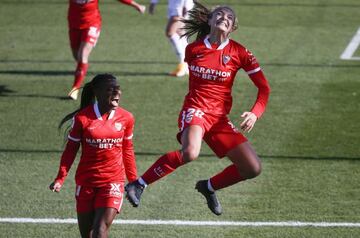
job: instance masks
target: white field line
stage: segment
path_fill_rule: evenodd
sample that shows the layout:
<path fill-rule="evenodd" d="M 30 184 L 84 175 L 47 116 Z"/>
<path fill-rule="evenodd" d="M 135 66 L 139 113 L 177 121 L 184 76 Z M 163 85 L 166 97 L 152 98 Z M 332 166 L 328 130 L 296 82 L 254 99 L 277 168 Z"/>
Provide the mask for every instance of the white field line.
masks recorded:
<path fill-rule="evenodd" d="M 360 44 L 360 28 L 359 28 L 356 33 L 351 40 L 342 54 L 341 53 L 340 59 L 347 60 L 360 60 L 360 57 L 353 57 L 354 52 L 356 51 Z"/>
<path fill-rule="evenodd" d="M 269 222 L 258 222 L 236 221 L 202 221 L 180 220 L 123 220 L 117 219 L 112 223 L 117 224 L 144 225 L 162 225 L 185 226 L 221 226 L 262 227 L 324 227 L 353 227 L 360 228 L 360 223 L 342 222 L 305 222 L 297 221 Z M 66 219 L 48 218 L 0 218 L 0 223 L 23 223 L 46 224 L 77 224 L 77 219 L 70 218 Z"/>

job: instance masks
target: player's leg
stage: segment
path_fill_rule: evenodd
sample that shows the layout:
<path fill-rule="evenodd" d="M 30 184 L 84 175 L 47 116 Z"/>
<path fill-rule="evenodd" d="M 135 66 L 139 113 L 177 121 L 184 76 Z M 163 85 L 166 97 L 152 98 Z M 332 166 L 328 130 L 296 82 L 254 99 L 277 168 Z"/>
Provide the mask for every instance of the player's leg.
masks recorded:
<path fill-rule="evenodd" d="M 86 238 L 90 237 L 90 233 L 92 232 L 92 228 L 95 215 L 95 213 L 93 212 L 87 212 L 85 213 L 77 213 L 78 224 L 80 232 L 82 238 Z"/>
<path fill-rule="evenodd" d="M 183 17 L 183 12 L 185 8 L 183 0 L 168 0 L 168 22 L 166 28 L 166 34 L 177 56 L 179 63 L 177 67 L 174 71 L 169 74 L 177 77 L 185 76 L 183 75 L 188 74 L 188 65 L 184 62 L 185 56 L 185 49 L 187 45 L 187 40 L 185 37 L 181 38 L 181 28 L 183 27 L 183 23 L 180 21 Z"/>
<path fill-rule="evenodd" d="M 94 205 L 95 211 L 95 215 L 93 225 L 92 237 L 107 237 L 110 227 L 114 220 L 116 215 L 120 212 L 123 203 L 124 187 L 124 182 L 112 182 L 104 186 L 97 188 Z"/>
<path fill-rule="evenodd" d="M 68 96 L 72 99 L 76 100 L 78 96 L 79 90 L 86 76 L 88 68 L 89 57 L 91 53 L 97 42 L 98 38 L 100 34 L 100 27 L 95 27 L 95 26 L 82 31 L 81 36 L 81 40 L 77 53 L 77 66 L 75 72 L 74 80 L 71 91 L 69 92 Z"/>
<path fill-rule="evenodd" d="M 220 119 L 204 137 L 204 140 L 220 159 L 226 156 L 235 164 L 229 166 L 219 173 L 207 180 L 198 181 L 195 188 L 206 198 L 209 209 L 216 215 L 220 215 L 222 211 L 221 205 L 216 196 L 215 191 L 232 185 L 243 180 L 247 179 L 249 174 L 240 174 L 237 166 L 242 166 L 247 162 L 239 162 L 244 160 L 249 162 L 247 169 L 251 165 L 256 166 L 256 153 L 255 153 L 249 149 L 249 144 L 246 139 L 228 119 L 227 117 L 220 118 Z"/>
<path fill-rule="evenodd" d="M 93 188 L 76 185 L 76 190 L 75 195 L 76 201 L 76 205 L 78 224 L 81 236 L 81 237 L 86 238 L 90 237 L 90 235 L 92 231 L 95 214 L 93 207 L 95 194 L 95 190 Z"/>
<path fill-rule="evenodd" d="M 111 225 L 116 216 L 118 211 L 114 208 L 106 207 L 102 207 L 104 208 L 97 208 L 95 211 L 95 215 L 93 227 L 92 237 L 94 237 L 103 238 L 108 237 L 108 233 Z"/>
<path fill-rule="evenodd" d="M 135 207 L 139 206 L 141 196 L 144 189 L 147 185 L 151 184 L 160 179 L 171 173 L 181 166 L 196 159 L 199 155 L 201 147 L 201 145 L 203 130 L 199 125 L 193 125 L 186 128 L 182 133 L 181 139 L 182 143 L 182 149 L 180 150 L 172 151 L 167 153 L 162 156 L 149 168 L 145 172 L 139 179 L 131 183 L 126 186 L 127 198 L 131 204 Z"/>
<path fill-rule="evenodd" d="M 143 14 L 144 14 L 146 10 L 146 6 L 144 5 L 142 5 L 133 0 L 120 0 L 121 3 L 122 1 L 122 3 L 130 6 L 134 8 L 139 12 Z"/>

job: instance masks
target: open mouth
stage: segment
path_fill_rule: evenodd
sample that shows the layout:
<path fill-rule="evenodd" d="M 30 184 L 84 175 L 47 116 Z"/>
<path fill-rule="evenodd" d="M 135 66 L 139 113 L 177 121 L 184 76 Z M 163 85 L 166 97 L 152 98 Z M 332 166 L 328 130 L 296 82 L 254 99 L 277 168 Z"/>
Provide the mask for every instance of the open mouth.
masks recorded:
<path fill-rule="evenodd" d="M 119 103 L 120 98 L 118 97 L 113 97 L 115 98 L 111 98 L 110 101 L 113 106 L 117 106 Z"/>

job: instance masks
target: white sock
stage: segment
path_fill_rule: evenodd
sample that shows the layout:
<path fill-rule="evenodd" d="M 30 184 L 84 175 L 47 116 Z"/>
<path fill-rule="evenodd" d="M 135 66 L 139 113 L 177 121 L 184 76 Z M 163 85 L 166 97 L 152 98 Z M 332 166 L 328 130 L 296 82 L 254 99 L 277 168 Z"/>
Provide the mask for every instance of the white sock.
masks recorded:
<path fill-rule="evenodd" d="M 176 33 L 169 37 L 170 44 L 171 43 L 176 54 L 181 64 L 182 63 L 184 62 L 185 54 L 185 48 L 187 44 L 186 39 L 187 38 L 180 38 L 180 36 Z M 185 39 L 186 45 L 184 42 Z"/>
<path fill-rule="evenodd" d="M 207 185 L 208 190 L 211 192 L 215 192 L 215 191 L 211 184 L 210 180 L 209 178 Z"/>
<path fill-rule="evenodd" d="M 147 186 L 146 182 L 141 178 L 143 177 L 139 177 L 138 181 L 142 186 L 147 187 Z"/>

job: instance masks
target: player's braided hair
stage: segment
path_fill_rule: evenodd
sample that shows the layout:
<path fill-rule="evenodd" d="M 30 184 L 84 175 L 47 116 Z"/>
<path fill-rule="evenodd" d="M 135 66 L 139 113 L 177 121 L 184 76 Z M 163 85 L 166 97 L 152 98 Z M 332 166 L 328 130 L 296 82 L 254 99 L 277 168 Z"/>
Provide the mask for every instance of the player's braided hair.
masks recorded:
<path fill-rule="evenodd" d="M 95 98 L 94 89 L 100 85 L 100 84 L 104 83 L 109 80 L 116 80 L 116 77 L 111 74 L 98 74 L 89 82 L 85 84 L 82 90 L 80 106 L 79 109 L 76 110 L 66 115 L 60 122 L 58 128 L 60 130 L 64 123 L 73 118 L 77 112 L 78 112 L 89 105 L 95 103 Z M 66 128 L 69 129 L 69 128 L 70 127 Z"/>
<path fill-rule="evenodd" d="M 209 9 L 197 1 L 194 1 L 194 7 L 190 10 L 188 12 L 189 17 L 190 18 L 181 20 L 185 25 L 182 29 L 186 32 L 180 36 L 183 37 L 189 38 L 193 35 L 196 34 L 196 40 L 203 38 L 210 33 L 210 27 L 208 23 L 208 21 L 212 16 L 212 14 L 221 8 L 221 9 L 225 8 L 233 12 L 233 13 L 235 17 L 235 13 L 230 7 L 226 6 L 217 6 L 211 9 Z M 233 30 L 236 30 L 238 26 L 238 21 L 236 17 L 235 18 L 234 21 Z"/>

